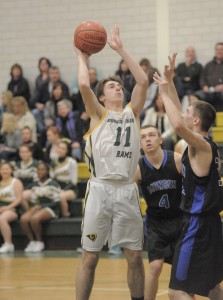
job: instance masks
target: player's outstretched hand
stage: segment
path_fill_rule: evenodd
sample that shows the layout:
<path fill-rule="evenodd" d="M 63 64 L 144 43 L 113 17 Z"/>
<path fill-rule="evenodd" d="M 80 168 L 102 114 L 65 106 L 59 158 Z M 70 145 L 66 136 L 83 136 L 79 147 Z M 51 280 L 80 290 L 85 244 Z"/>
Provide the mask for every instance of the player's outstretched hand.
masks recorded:
<path fill-rule="evenodd" d="M 87 64 L 88 64 L 90 55 L 87 54 L 83 52 L 78 48 L 75 46 L 75 43 L 74 45 L 74 49 L 78 57 L 79 56 L 83 58 L 86 63 Z"/>
<path fill-rule="evenodd" d="M 160 76 L 159 75 L 156 71 L 153 76 L 154 82 L 159 85 L 159 92 L 161 96 L 165 94 L 169 95 L 168 94 L 168 82 Z"/>
<path fill-rule="evenodd" d="M 165 65 L 164 68 L 164 74 L 165 78 L 167 81 L 171 81 L 173 79 L 175 67 L 175 64 L 177 53 L 173 53 L 173 55 L 172 56 L 168 56 L 169 64 L 170 65 Z"/>
<path fill-rule="evenodd" d="M 120 30 L 118 25 L 115 25 L 113 29 L 111 31 L 111 37 L 109 41 L 108 42 L 108 43 L 112 49 L 117 51 L 123 48 L 123 44 L 120 38 Z"/>

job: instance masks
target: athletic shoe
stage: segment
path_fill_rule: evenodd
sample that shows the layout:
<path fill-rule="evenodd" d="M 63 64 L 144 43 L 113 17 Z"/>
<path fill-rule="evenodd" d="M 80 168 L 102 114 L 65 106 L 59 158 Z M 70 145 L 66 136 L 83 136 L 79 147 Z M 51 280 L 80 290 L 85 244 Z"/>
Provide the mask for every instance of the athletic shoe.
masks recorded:
<path fill-rule="evenodd" d="M 30 241 L 27 246 L 24 250 L 24 252 L 29 253 L 30 252 L 34 252 L 35 247 L 36 243 L 35 241 Z"/>
<path fill-rule="evenodd" d="M 5 243 L 1 246 L 0 250 L 0 254 L 9 253 L 15 252 L 14 251 L 14 245 L 13 244 Z"/>
<path fill-rule="evenodd" d="M 44 251 L 45 246 L 43 242 L 41 241 L 37 241 L 36 240 L 35 245 L 33 248 L 33 252 L 37 253 L 42 251 L 43 249 Z"/>
<path fill-rule="evenodd" d="M 114 255 L 118 255 L 122 253 L 122 251 L 120 247 L 121 246 L 116 246 L 112 248 L 108 251 L 108 254 Z"/>

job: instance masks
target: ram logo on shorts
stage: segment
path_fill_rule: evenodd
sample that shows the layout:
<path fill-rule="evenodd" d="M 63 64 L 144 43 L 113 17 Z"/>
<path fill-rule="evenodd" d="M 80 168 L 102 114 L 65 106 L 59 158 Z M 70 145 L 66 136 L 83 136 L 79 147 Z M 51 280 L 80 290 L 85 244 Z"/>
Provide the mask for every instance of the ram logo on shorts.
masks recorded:
<path fill-rule="evenodd" d="M 93 233 L 95 234 L 88 234 L 87 236 L 92 242 L 96 240 L 97 236 L 97 234 Z"/>

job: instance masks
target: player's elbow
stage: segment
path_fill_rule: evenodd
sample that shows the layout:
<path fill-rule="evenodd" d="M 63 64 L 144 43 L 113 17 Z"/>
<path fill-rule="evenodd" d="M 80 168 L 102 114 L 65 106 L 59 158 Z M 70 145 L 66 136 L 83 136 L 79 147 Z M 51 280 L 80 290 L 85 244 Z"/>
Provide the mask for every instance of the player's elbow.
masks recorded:
<path fill-rule="evenodd" d="M 138 82 L 140 85 L 147 88 L 148 86 L 148 81 L 149 83 L 148 78 L 146 75 L 147 74 L 143 74 L 142 78 L 141 78 L 140 82 Z"/>
<path fill-rule="evenodd" d="M 79 82 L 78 87 L 79 85 L 79 89 L 81 93 L 84 93 L 90 89 L 90 87 L 89 83 L 85 82 Z"/>

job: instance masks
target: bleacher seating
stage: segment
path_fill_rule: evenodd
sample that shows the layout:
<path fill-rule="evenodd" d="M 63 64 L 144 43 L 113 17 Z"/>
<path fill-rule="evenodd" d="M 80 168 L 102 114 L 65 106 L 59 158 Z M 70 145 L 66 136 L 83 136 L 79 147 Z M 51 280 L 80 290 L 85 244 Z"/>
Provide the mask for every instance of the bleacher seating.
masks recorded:
<path fill-rule="evenodd" d="M 68 218 L 61 218 L 49 221 L 49 222 L 43 225 L 43 237 L 45 244 L 47 250 L 73 250 L 80 246 L 81 236 L 81 228 L 83 205 L 83 201 L 85 193 L 86 185 L 89 178 L 89 174 L 86 163 L 78 163 L 79 180 L 78 181 L 79 198 L 73 201 L 69 201 L 69 210 L 72 216 Z M 20 228 L 19 221 L 12 222 L 13 243 L 15 244 L 15 249 L 18 250 L 24 249 L 28 242 L 27 238 Z M 143 197 L 141 195 L 140 202 L 141 211 L 144 218 L 146 209 L 146 203 Z M 2 239 L 0 235 L 0 242 L 2 242 Z M 223 211 L 222 213 L 222 221 L 223 219 Z"/>
<path fill-rule="evenodd" d="M 78 163 L 78 189 L 79 193 L 78 195 L 78 199 L 69 202 L 69 210 L 72 215 L 68 218 L 61 218 L 49 221 L 49 222 L 43 225 L 43 238 L 47 249 L 57 250 L 68 249 L 72 250 L 80 247 L 81 237 L 82 208 L 83 198 L 84 198 L 86 185 L 89 178 L 89 174 L 86 163 Z M 21 229 L 18 221 L 14 221 L 12 225 L 13 242 L 15 246 L 15 249 L 24 249 L 28 242 L 27 238 Z M 2 239 L 0 235 L 0 242 L 2 242 Z"/>

